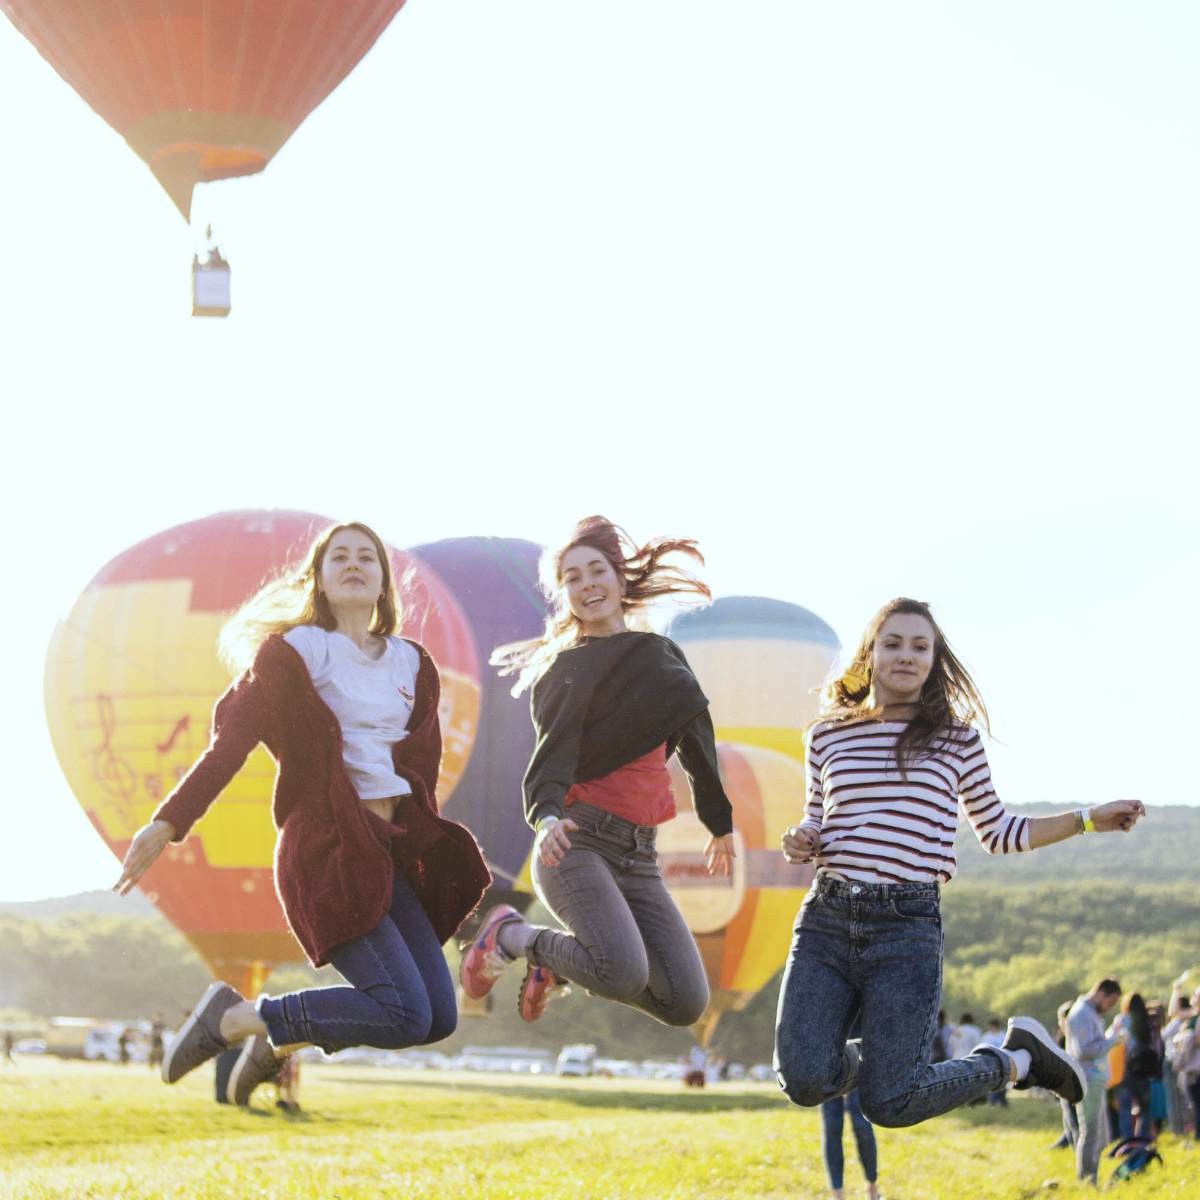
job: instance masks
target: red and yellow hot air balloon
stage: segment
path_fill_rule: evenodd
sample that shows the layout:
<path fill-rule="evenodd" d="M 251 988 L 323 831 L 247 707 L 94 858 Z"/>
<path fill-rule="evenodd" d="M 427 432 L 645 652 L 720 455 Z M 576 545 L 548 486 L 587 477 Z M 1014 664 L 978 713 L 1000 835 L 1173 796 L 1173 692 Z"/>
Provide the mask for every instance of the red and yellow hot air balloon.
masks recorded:
<path fill-rule="evenodd" d="M 252 511 L 223 513 L 166 530 L 121 553 L 95 576 L 54 634 L 46 661 L 45 702 L 54 749 L 72 790 L 106 844 L 121 860 L 134 834 L 207 745 L 212 706 L 230 680 L 216 653 L 217 634 L 224 620 L 269 577 L 299 558 L 329 520 L 306 512 Z M 252 995 L 272 965 L 304 957 L 287 930 L 274 890 L 271 870 L 275 837 L 270 810 L 275 764 L 260 746 L 184 843 L 171 847 L 143 881 L 155 904 L 192 944 L 212 971 Z M 390 551 L 397 579 L 408 572 L 402 632 L 427 645 L 442 675 L 441 722 L 445 747 L 438 796 L 448 797 L 464 770 L 476 736 L 480 703 L 479 662 L 470 630 L 455 599 L 431 567 L 398 550 Z"/>
<path fill-rule="evenodd" d="M 307 116 L 353 69 L 404 4 L 402 0 L 123 0 L 0 0 L 0 8 L 64 79 L 144 160 L 186 219 L 189 215 L 195 184 L 261 172 Z"/>

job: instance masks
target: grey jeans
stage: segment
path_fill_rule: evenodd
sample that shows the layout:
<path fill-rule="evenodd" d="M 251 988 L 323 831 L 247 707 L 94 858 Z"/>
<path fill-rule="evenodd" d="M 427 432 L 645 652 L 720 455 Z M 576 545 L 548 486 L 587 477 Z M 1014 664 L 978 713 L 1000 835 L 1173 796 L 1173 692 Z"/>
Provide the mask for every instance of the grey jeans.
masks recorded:
<path fill-rule="evenodd" d="M 581 827 L 570 834 L 571 846 L 557 867 L 544 867 L 535 854 L 531 873 L 537 896 L 567 931 L 540 927 L 529 946 L 526 958 L 595 994 L 633 1006 L 667 1025 L 686 1026 L 698 1021 L 708 1004 L 709 991 L 703 963 L 692 935 L 663 882 L 655 851 L 655 830 L 579 802 L 570 807 L 567 815 Z"/>

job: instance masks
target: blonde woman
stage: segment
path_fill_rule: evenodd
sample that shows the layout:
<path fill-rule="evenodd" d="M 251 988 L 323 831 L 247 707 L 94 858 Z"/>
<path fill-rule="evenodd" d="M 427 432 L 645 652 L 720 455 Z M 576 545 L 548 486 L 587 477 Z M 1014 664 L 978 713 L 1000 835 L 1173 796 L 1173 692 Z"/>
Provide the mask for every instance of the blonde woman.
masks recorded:
<path fill-rule="evenodd" d="M 272 811 L 279 835 L 275 861 L 276 886 L 289 926 L 314 966 L 332 963 L 350 984 L 248 1000 L 224 983 L 213 983 L 180 1030 L 163 1060 L 162 1077 L 170 1084 L 237 1042 L 244 1047 L 228 1081 L 229 1102 L 246 1105 L 255 1086 L 278 1073 L 278 1059 L 304 1043 L 332 1050 L 354 1045 L 396 1048 L 438 1041 L 454 1031 L 457 1015 L 453 985 L 441 947 L 477 905 L 490 877 L 471 833 L 437 814 L 434 790 L 442 752 L 438 719 L 439 675 L 430 655 L 416 642 L 397 636 L 398 602 L 387 551 L 377 534 L 364 524 L 337 524 L 315 540 L 300 570 L 266 586 L 231 619 L 220 635 L 223 657 L 243 671 L 215 707 L 211 745 L 133 840 L 114 891 L 127 894 L 170 842 L 181 841 L 261 741 L 279 763 Z"/>

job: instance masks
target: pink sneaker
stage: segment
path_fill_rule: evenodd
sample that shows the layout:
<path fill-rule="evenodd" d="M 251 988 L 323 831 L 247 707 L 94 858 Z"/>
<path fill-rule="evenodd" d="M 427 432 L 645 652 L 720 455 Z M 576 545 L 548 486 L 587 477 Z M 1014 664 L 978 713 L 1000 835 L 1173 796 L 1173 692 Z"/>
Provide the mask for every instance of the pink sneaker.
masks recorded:
<path fill-rule="evenodd" d="M 521 920 L 521 914 L 514 908 L 508 905 L 500 905 L 493 908 L 484 919 L 478 933 L 462 958 L 460 968 L 460 982 L 465 994 L 472 999 L 479 999 L 487 994 L 505 968 L 515 961 L 500 947 L 497 936 L 502 925 L 513 920 Z"/>
<path fill-rule="evenodd" d="M 519 1015 L 527 1022 L 534 1022 L 543 1015 L 547 1004 L 556 997 L 570 994 L 570 987 L 567 981 L 558 976 L 548 968 L 535 966 L 530 963 L 519 994 L 518 1005 Z"/>

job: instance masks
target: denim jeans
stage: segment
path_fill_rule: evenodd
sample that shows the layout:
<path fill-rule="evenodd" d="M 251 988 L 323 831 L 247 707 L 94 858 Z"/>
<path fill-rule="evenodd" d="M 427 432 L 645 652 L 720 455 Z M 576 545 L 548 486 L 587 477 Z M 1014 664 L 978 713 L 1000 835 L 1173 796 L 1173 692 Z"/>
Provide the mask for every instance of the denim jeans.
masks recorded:
<path fill-rule="evenodd" d="M 709 993 L 704 966 L 692 934 L 664 884 L 655 853 L 655 828 L 636 824 L 591 805 L 576 802 L 567 815 L 581 827 L 569 834 L 571 845 L 557 867 L 545 867 L 535 855 L 531 874 L 537 896 L 567 931 L 541 927 L 527 949 L 527 959 L 600 996 L 636 1007 L 665 1024 L 682 1027 L 697 1022 L 708 1005 Z"/>
<path fill-rule="evenodd" d="M 805 898 L 794 926 L 793 941 L 781 988 L 776 1029 L 775 1067 L 783 1092 L 797 1105 L 813 1106 L 860 1088 L 862 1112 L 873 1124 L 891 1127 L 913 1125 L 1001 1088 L 1008 1082 L 1009 1062 L 1001 1050 L 982 1046 L 964 1058 L 930 1063 L 941 989 L 942 935 L 938 885 L 931 883 L 854 883 L 820 875 Z M 850 1025 L 861 1010 L 862 1047 L 845 1044 Z"/>
<path fill-rule="evenodd" d="M 1099 1063 L 1085 1063 L 1084 1067 L 1087 1078 L 1088 1088 L 1083 1100 L 1075 1106 L 1079 1135 L 1076 1145 L 1077 1165 L 1077 1176 L 1080 1180 L 1097 1182 L 1101 1155 L 1110 1138 L 1106 1090 L 1107 1069 L 1102 1059 Z"/>
<path fill-rule="evenodd" d="M 393 1049 L 440 1041 L 454 1032 L 458 1018 L 453 981 L 432 925 L 403 874 L 395 872 L 390 912 L 371 931 L 335 949 L 330 962 L 351 985 L 309 989 L 276 997 L 262 996 L 256 1006 L 267 1028 L 269 1040 L 275 1047 L 306 1042 L 331 1051 L 357 1045 Z"/>
<path fill-rule="evenodd" d="M 877 1177 L 877 1151 L 873 1128 L 863 1115 L 857 1090 L 846 1095 L 823 1102 L 821 1106 L 824 1160 L 831 1190 L 842 1190 L 844 1179 L 844 1159 L 842 1143 L 844 1112 L 849 1112 L 859 1155 L 866 1181 L 873 1184 Z"/>

